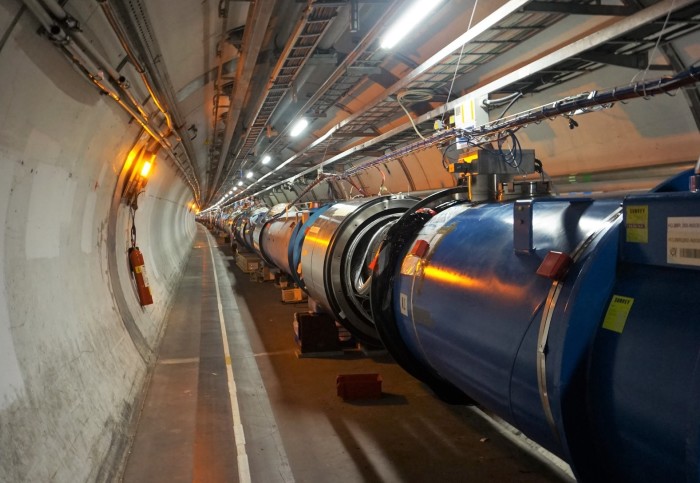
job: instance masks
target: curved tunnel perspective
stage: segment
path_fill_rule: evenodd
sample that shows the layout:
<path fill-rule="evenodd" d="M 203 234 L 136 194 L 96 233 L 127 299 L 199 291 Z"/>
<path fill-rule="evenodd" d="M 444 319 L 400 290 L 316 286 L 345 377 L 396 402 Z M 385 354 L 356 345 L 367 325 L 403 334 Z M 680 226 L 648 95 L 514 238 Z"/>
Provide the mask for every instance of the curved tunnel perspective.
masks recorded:
<path fill-rule="evenodd" d="M 0 0 L 0 481 L 365 481 L 419 481 L 433 475 L 442 481 L 699 481 L 700 472 L 700 329 L 694 301 L 700 289 L 700 3 L 689 0 L 534 1 L 278 0 L 191 2 L 184 0 Z M 348 397 L 343 377 L 371 376 L 373 396 Z M 404 16 L 415 21 L 392 30 Z"/>

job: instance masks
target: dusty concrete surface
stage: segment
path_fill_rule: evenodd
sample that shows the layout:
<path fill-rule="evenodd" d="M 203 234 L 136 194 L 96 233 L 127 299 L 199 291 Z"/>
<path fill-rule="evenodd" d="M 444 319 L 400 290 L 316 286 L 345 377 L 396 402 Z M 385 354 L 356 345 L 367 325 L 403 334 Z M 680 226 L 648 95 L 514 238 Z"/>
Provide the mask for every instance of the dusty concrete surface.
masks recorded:
<path fill-rule="evenodd" d="M 127 313 L 136 323 L 148 351 L 154 351 L 162 333 L 162 325 L 194 235 L 193 215 L 186 204 L 193 198 L 167 161 L 158 162 L 146 191 L 140 197 L 136 219 L 139 245 L 145 256 L 155 303 L 143 310 L 136 301 L 127 263 L 130 221 L 125 204 L 112 203 L 124 161 L 139 132 L 126 115 L 85 81 L 46 39 L 37 35 L 37 24 L 29 14 L 21 15 L 11 32 L 7 29 L 20 11 L 21 1 L 0 0 L 0 32 L 10 32 L 0 54 L 0 259 L 0 481 L 110 481 L 114 476 L 129 441 L 129 424 L 136 410 L 148 365 L 122 323 Z M 121 286 L 127 303 L 119 303 L 115 297 L 115 283 Z M 113 254 L 118 271 L 111 270 L 108 258 L 110 242 L 114 247 Z M 88 29 L 104 28 L 97 17 L 85 24 Z M 115 236 L 108 235 L 110 218 L 114 222 Z M 116 52 L 114 45 L 105 45 L 106 54 Z"/>
<path fill-rule="evenodd" d="M 239 412 L 244 432 L 245 451 L 252 482 L 408 482 L 429 481 L 452 482 L 560 482 L 565 480 L 508 441 L 467 407 L 446 405 L 394 363 L 386 353 L 367 355 L 353 349 L 341 357 L 298 358 L 292 327 L 293 313 L 308 309 L 305 304 L 282 304 L 280 292 L 271 282 L 254 282 L 236 266 L 228 246 L 216 248 L 212 265 L 202 228 L 197 237 L 179 296 L 170 315 L 160 355 L 125 477 L 125 483 L 148 481 L 240 481 L 236 469 L 240 440 L 232 433 L 233 417 L 230 408 L 222 338 L 214 326 L 220 322 L 211 266 L 216 265 Z M 380 373 L 383 379 L 382 397 L 377 400 L 344 401 L 336 395 L 335 376 L 350 373 Z"/>

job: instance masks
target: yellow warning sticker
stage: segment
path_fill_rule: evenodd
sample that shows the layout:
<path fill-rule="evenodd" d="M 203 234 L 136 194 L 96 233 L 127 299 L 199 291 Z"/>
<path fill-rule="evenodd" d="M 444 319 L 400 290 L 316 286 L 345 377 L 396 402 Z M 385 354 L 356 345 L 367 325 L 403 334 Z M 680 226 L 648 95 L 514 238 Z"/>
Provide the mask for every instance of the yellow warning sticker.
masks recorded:
<path fill-rule="evenodd" d="M 632 243 L 648 243 L 648 206 L 644 205 L 632 205 L 626 207 L 626 241 Z"/>
<path fill-rule="evenodd" d="M 634 298 L 617 295 L 614 294 L 605 316 L 603 323 L 603 328 L 616 332 L 622 333 L 634 300 Z"/>

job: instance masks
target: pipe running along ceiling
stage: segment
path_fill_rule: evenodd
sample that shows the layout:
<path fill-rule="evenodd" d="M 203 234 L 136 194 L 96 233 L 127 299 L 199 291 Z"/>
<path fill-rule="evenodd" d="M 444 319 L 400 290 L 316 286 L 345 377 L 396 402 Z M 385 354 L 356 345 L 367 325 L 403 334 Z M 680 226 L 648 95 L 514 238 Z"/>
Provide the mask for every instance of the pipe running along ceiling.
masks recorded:
<path fill-rule="evenodd" d="M 118 62 L 100 55 L 88 33 L 80 32 L 67 4 L 65 9 L 53 0 L 24 0 L 52 39 L 97 87 L 121 104 L 177 165 L 201 208 L 226 206 L 244 198 L 269 195 L 272 189 L 318 179 L 320 170 L 330 170 L 335 175 L 357 173 L 358 167 L 424 148 L 420 138 L 436 137 L 435 120 L 446 121 L 454 108 L 468 98 L 508 99 L 556 91 L 557 86 L 610 65 L 627 67 L 632 72 L 644 72 L 636 81 L 654 78 L 654 71 L 681 73 L 693 63 L 676 46 L 699 28 L 700 5 L 689 0 L 595 2 L 590 0 L 474 2 L 443 1 L 393 49 L 381 48 L 382 36 L 412 2 L 399 0 L 291 1 L 272 0 L 203 2 L 196 10 L 189 1 L 97 0 L 113 31 L 102 34 L 118 40 L 123 49 Z M 700 123 L 700 95 L 694 85 L 683 90 L 696 123 Z M 309 123 L 302 135 L 293 136 L 292 128 L 302 119 Z M 658 66 L 658 50 L 668 62 Z"/>

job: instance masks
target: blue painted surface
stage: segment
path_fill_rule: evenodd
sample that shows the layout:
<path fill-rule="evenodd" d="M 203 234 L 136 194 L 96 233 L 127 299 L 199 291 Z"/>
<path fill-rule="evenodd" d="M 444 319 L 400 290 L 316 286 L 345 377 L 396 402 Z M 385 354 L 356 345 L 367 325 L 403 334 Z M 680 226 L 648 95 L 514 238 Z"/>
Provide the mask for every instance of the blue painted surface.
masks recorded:
<path fill-rule="evenodd" d="M 697 408 L 700 402 L 691 390 L 698 379 L 697 362 L 700 352 L 700 321 L 695 303 L 700 286 L 698 273 L 694 271 L 625 263 L 620 266 L 613 293 L 635 299 L 622 334 L 601 327 L 593 344 L 589 371 L 588 398 L 591 429 L 597 444 L 593 447 L 600 471 L 610 481 L 657 482 L 662 481 L 697 481 L 698 457 L 698 425 Z"/>
<path fill-rule="evenodd" d="M 649 238 L 645 243 L 627 242 L 620 200 L 603 200 L 580 203 L 553 201 L 533 204 L 533 251 L 515 252 L 513 204 L 454 206 L 434 216 L 415 237 L 428 242 L 431 248 L 420 258 L 410 254 L 411 243 L 396 274 L 393 298 L 398 330 L 413 356 L 485 407 L 513 424 L 534 440 L 570 462 L 580 481 L 699 481 L 700 453 L 700 316 L 696 307 L 700 284 L 699 265 L 667 263 L 668 218 L 700 217 L 700 194 L 664 192 L 627 198 L 623 204 L 647 206 Z M 547 340 L 544 375 L 554 424 L 548 422 L 538 384 L 537 342 L 544 308 L 554 282 L 535 273 L 545 255 L 551 250 L 573 254 L 580 245 L 579 255 L 560 285 Z M 602 326 L 613 294 L 635 299 L 621 334 Z M 678 178 L 668 185 L 684 186 Z"/>
<path fill-rule="evenodd" d="M 621 238 L 621 260 L 630 262 L 673 267 L 677 267 L 681 265 L 668 261 L 669 253 L 667 253 L 667 234 L 669 218 L 688 217 L 698 216 L 697 204 L 700 194 L 687 192 L 683 193 L 659 193 L 630 196 L 625 199 L 625 228 L 628 223 L 628 214 L 630 209 L 642 209 L 647 211 L 648 215 L 647 227 L 648 233 L 648 243 L 629 242 L 626 228 L 623 231 Z M 688 240 L 688 246 L 694 245 L 700 252 L 700 226 L 697 226 L 699 233 L 693 237 L 696 241 Z M 696 266 L 685 266 L 689 268 L 699 270 L 700 264 Z M 699 219 L 696 224 L 700 223 Z"/>

